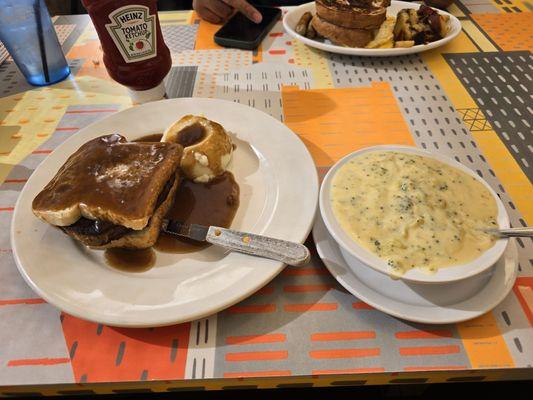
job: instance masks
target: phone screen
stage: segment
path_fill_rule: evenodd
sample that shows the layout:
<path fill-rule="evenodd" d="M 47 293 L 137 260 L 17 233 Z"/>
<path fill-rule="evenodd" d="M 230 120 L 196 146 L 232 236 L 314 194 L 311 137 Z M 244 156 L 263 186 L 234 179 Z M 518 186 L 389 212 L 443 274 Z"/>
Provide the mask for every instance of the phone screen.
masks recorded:
<path fill-rule="evenodd" d="M 216 33 L 215 37 L 227 39 L 235 41 L 250 42 L 255 42 L 264 34 L 265 30 L 269 29 L 279 17 L 281 13 L 280 9 L 268 7 L 256 7 L 263 17 L 261 22 L 257 24 L 251 21 L 242 14 L 240 12 L 236 14 Z"/>

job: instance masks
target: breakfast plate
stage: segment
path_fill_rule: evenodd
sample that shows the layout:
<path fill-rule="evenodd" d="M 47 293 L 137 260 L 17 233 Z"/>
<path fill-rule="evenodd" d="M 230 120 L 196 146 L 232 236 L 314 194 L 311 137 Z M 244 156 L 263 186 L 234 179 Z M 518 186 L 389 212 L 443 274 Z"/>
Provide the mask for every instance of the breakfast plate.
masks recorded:
<path fill-rule="evenodd" d="M 462 28 L 459 20 L 454 16 L 442 10 L 438 10 L 439 14 L 444 15 L 449 17 L 449 31 L 445 37 L 439 40 L 425 44 L 404 48 L 371 49 L 363 48 L 348 47 L 336 45 L 327 40 L 316 40 L 305 37 L 297 33 L 295 29 L 302 15 L 306 12 L 310 12 L 314 15 L 316 12 L 315 2 L 311 2 L 299 6 L 287 12 L 283 19 L 283 24 L 285 29 L 290 35 L 311 47 L 325 51 L 341 54 L 360 56 L 372 56 L 376 57 L 389 56 L 397 56 L 422 52 L 445 45 L 456 37 L 460 33 Z M 418 9 L 420 4 L 393 0 L 387 10 L 387 16 L 396 16 L 401 9 Z"/>
<path fill-rule="evenodd" d="M 316 218 L 313 230 L 313 236 L 319 256 L 332 275 L 352 294 L 378 310 L 388 314 L 408 321 L 431 324 L 444 324 L 460 322 L 477 317 L 493 309 L 505 298 L 512 288 L 518 273 L 518 256 L 515 241 L 510 241 L 505 252 L 491 270 L 463 281 L 450 283 L 443 286 L 412 283 L 393 279 L 386 275 L 372 269 L 355 258 L 344 258 L 340 247 L 328 231 L 320 214 Z"/>
<path fill-rule="evenodd" d="M 156 264 L 146 271 L 134 272 L 113 268 L 106 263 L 103 251 L 89 249 L 74 241 L 58 229 L 42 222 L 32 214 L 32 202 L 34 198 L 73 152 L 86 142 L 102 135 L 119 133 L 131 141 L 150 134 L 162 133 L 171 123 L 187 114 L 201 115 L 218 122 L 229 132 L 236 147 L 229 169 L 240 186 L 240 205 L 230 228 L 302 243 L 310 231 L 317 206 L 318 180 L 313 160 L 302 141 L 285 125 L 259 110 L 233 102 L 212 99 L 182 98 L 148 103 L 119 112 L 82 129 L 67 140 L 42 162 L 29 179 L 20 195 L 15 207 L 11 231 L 13 253 L 20 272 L 31 288 L 48 302 L 70 314 L 85 319 L 114 326 L 145 327 L 168 325 L 192 320 L 215 313 L 236 303 L 250 295 L 273 279 L 285 266 L 280 262 L 227 251 L 213 246 L 193 252 L 179 254 L 156 251 Z"/>

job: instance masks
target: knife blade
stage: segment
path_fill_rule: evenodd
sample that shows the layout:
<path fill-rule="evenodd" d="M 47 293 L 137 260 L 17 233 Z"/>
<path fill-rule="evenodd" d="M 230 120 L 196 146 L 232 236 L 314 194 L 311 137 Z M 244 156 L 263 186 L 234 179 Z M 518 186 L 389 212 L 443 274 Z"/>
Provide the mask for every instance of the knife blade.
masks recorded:
<path fill-rule="evenodd" d="M 171 234 L 221 246 L 231 250 L 251 255 L 277 260 L 289 265 L 298 266 L 308 263 L 310 258 L 310 252 L 304 245 L 297 243 L 255 234 L 237 231 L 215 226 L 206 226 L 195 224 L 187 224 L 174 220 L 164 220 L 162 226 L 162 231 Z"/>
<path fill-rule="evenodd" d="M 206 241 L 206 237 L 208 232 L 208 227 L 196 224 L 187 224 L 174 220 L 164 220 L 163 222 L 162 229 L 164 232 L 180 236 L 185 237 L 198 241 Z"/>

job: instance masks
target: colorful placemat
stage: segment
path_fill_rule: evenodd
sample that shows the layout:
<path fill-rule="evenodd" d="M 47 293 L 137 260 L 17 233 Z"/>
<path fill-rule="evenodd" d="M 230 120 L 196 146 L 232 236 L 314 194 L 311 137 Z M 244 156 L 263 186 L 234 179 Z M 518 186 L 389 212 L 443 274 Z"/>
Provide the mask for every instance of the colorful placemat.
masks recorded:
<path fill-rule="evenodd" d="M 69 79 L 50 87 L 34 88 L 25 83 L 11 60 L 0 66 L 0 225 L 0 312 L 0 395 L 18 394 L 118 393 L 242 388 L 444 382 L 531 378 L 533 354 L 533 248 L 531 240 L 518 239 L 520 275 L 511 294 L 491 312 L 462 324 L 437 326 L 409 323 L 383 314 L 348 293 L 333 278 L 315 254 L 306 268 L 287 267 L 277 278 L 248 299 L 214 316 L 190 323 L 155 329 L 125 329 L 100 325 L 66 315 L 37 297 L 20 278 L 12 255 L 8 230 L 17 196 L 38 164 L 68 137 L 89 124 L 132 105 L 124 88 L 109 79 L 94 28 L 87 16 L 62 16 L 54 20 L 73 73 Z M 322 177 L 336 160 L 353 150 L 374 144 L 395 143 L 414 145 L 453 157 L 484 177 L 504 202 L 513 226 L 525 226 L 533 220 L 531 173 L 532 153 L 531 106 L 533 66 L 531 51 L 530 3 L 512 0 L 462 0 L 448 9 L 460 19 L 464 31 L 447 46 L 417 55 L 387 58 L 350 57 L 313 50 L 285 34 L 280 20 L 256 52 L 219 48 L 211 38 L 218 27 L 201 20 L 192 12 L 160 13 L 163 33 L 172 54 L 173 65 L 166 81 L 168 97 L 214 97 L 239 102 L 260 109 L 285 123 L 304 140 Z M 314 249 L 311 237 L 306 243 Z"/>

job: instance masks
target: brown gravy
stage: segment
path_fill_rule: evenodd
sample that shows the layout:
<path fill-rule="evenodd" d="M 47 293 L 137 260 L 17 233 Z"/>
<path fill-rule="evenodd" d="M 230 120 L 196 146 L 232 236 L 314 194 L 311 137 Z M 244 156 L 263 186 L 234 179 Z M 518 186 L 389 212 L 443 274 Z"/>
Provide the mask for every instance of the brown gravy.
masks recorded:
<path fill-rule="evenodd" d="M 174 219 L 189 224 L 194 223 L 208 226 L 212 225 L 224 227 L 230 227 L 239 205 L 239 187 L 230 171 L 226 172 L 207 183 L 197 183 L 186 180 L 182 181 L 178 189 L 173 206 L 167 215 L 168 219 Z M 160 252 L 185 253 L 197 251 L 208 246 L 205 244 L 167 234 L 161 233 L 155 247 Z"/>
<path fill-rule="evenodd" d="M 184 147 L 191 146 L 200 142 L 204 139 L 206 135 L 205 127 L 198 123 L 193 124 L 188 126 L 183 129 L 178 133 L 177 142 Z M 143 136 L 133 141 L 135 142 L 160 142 L 163 135 L 164 134 L 158 133 Z"/>
<path fill-rule="evenodd" d="M 200 142 L 204 139 L 206 135 L 206 131 L 204 126 L 198 123 L 194 123 L 186 127 L 177 133 L 177 142 L 184 147 L 191 146 Z"/>
<path fill-rule="evenodd" d="M 38 212 L 61 211 L 82 203 L 90 210 L 96 210 L 95 220 L 99 217 L 99 210 L 104 209 L 110 214 L 125 215 L 129 221 L 140 221 L 148 219 L 148 206 L 151 202 L 153 192 L 162 186 L 158 176 L 170 176 L 169 171 L 178 160 L 180 147 L 175 144 L 165 143 L 130 143 L 122 136 L 113 134 L 95 138 L 85 143 L 69 157 L 53 178 L 33 200 L 32 208 Z"/>
<path fill-rule="evenodd" d="M 109 249 L 106 249 L 104 255 L 107 262 L 112 267 L 129 272 L 143 272 L 149 270 L 155 264 L 156 256 L 154 251 L 152 248 L 142 249 L 130 249 L 113 248 Z"/>
<path fill-rule="evenodd" d="M 160 142 L 163 135 L 164 134 L 158 133 L 154 133 L 156 134 L 151 134 L 143 136 L 135 140 L 132 141 L 134 142 Z"/>

